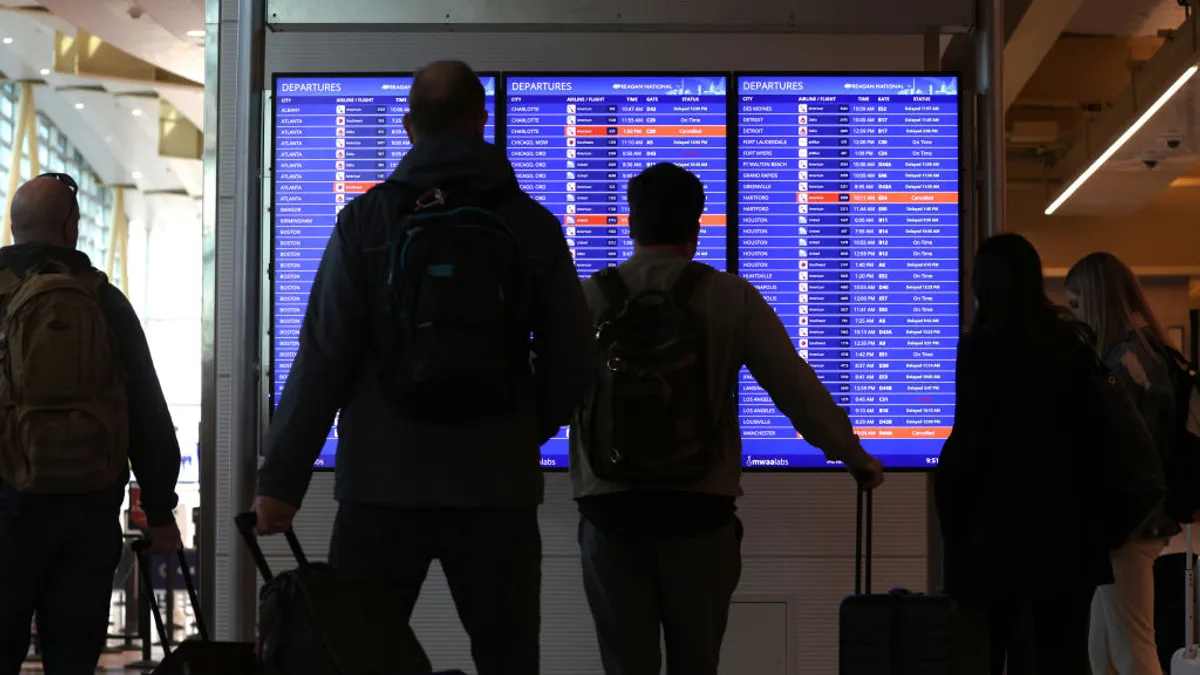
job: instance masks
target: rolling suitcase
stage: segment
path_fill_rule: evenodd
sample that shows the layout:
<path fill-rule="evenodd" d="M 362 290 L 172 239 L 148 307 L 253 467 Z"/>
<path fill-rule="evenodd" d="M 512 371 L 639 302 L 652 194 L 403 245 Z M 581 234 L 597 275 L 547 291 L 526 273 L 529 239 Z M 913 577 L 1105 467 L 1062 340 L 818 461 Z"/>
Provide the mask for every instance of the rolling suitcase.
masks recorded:
<path fill-rule="evenodd" d="M 857 510 L 855 566 L 855 593 L 841 601 L 839 623 L 839 675 L 958 675 L 958 609 L 948 596 L 917 594 L 899 589 L 883 594 L 871 594 L 873 507 L 873 496 L 870 491 L 859 489 Z"/>
<path fill-rule="evenodd" d="M 167 633 L 160 608 L 154 595 L 150 556 L 145 552 L 149 544 L 145 539 L 134 541 L 131 547 L 137 557 L 143 589 L 150 600 L 151 611 L 164 653 L 164 658 L 152 673 L 157 675 L 255 675 L 259 672 L 254 643 L 218 642 L 210 640 L 186 557 L 183 551 L 178 551 L 178 560 L 192 607 L 199 639 L 187 639 L 172 651 L 170 643 L 172 639 Z"/>
<path fill-rule="evenodd" d="M 259 599 L 259 649 L 264 675 L 429 675 L 433 669 L 401 609 L 403 602 L 398 589 L 391 584 L 376 579 L 360 578 L 339 573 L 327 564 L 308 562 L 293 531 L 285 531 L 285 538 L 298 564 L 295 570 L 273 575 L 257 539 L 255 514 L 243 512 L 234 519 L 264 580 Z"/>
<path fill-rule="evenodd" d="M 1172 657 L 1170 665 L 1170 675 L 1193 675 L 1200 674 L 1200 649 L 1197 645 L 1196 634 L 1196 618 L 1197 590 L 1195 580 L 1196 571 L 1195 556 L 1192 552 L 1192 525 L 1185 525 L 1187 547 L 1185 569 L 1186 586 L 1184 647 L 1178 650 Z"/>

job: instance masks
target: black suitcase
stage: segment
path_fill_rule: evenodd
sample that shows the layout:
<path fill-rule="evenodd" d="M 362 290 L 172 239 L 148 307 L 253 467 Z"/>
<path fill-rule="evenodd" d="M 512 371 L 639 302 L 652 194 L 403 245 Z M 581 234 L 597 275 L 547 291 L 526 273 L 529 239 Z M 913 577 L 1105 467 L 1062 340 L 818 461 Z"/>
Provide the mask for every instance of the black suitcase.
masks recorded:
<path fill-rule="evenodd" d="M 172 638 L 167 633 L 159 606 L 154 594 L 149 556 L 146 552 L 149 542 L 145 540 L 137 540 L 130 546 L 137 557 L 143 589 L 149 599 L 151 611 L 165 656 L 163 660 L 153 671 L 154 675 L 255 675 L 259 672 L 254 643 L 222 642 L 210 641 L 187 560 L 182 550 L 178 554 L 178 560 L 192 606 L 199 639 L 187 639 L 172 651 L 171 646 Z"/>
<path fill-rule="evenodd" d="M 234 519 L 265 582 L 259 597 L 259 646 L 264 675 L 430 675 L 432 666 L 401 611 L 402 600 L 396 586 L 377 579 L 360 578 L 339 573 L 327 564 L 308 562 L 293 531 L 287 530 L 284 535 L 299 566 L 295 570 L 273 575 L 257 540 L 255 514 L 245 512 Z"/>
<path fill-rule="evenodd" d="M 845 598 L 840 605 L 839 660 L 839 675 L 956 675 L 960 672 L 956 652 L 958 645 L 958 614 L 955 604 L 948 596 L 916 594 L 897 589 L 885 594 L 871 594 L 873 494 L 861 489 L 858 493 L 855 564 L 855 594 Z"/>

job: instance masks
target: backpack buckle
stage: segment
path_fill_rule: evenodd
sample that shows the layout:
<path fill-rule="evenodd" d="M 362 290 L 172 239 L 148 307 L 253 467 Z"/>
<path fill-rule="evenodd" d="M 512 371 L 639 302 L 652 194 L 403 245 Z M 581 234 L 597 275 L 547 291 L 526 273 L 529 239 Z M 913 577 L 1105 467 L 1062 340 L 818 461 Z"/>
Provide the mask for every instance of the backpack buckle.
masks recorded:
<path fill-rule="evenodd" d="M 434 188 L 421 195 L 416 201 L 417 210 L 420 210 L 436 206 L 445 205 L 445 193 L 439 188 Z"/>

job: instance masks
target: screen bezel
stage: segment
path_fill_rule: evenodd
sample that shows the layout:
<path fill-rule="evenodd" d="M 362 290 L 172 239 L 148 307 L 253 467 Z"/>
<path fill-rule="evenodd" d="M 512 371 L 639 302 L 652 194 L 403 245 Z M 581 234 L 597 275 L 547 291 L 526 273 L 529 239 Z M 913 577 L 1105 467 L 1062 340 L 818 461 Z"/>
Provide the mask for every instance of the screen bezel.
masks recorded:
<path fill-rule="evenodd" d="M 725 271 L 730 272 L 732 263 L 736 260 L 737 229 L 730 223 L 737 218 L 736 212 L 728 213 L 734 207 L 737 191 L 735 178 L 731 178 L 729 168 L 736 155 L 736 144 L 731 143 L 730 127 L 731 113 L 736 110 L 729 88 L 735 81 L 735 73 L 731 71 L 696 70 L 674 70 L 558 71 L 534 70 L 502 71 L 499 82 L 503 85 L 502 91 L 503 99 L 498 97 L 497 116 L 507 121 L 507 85 L 510 78 L 535 78 L 542 77 L 587 78 L 656 77 L 720 77 L 725 79 L 726 85 L 725 102 L 727 151 L 726 160 L 726 208 L 727 212 L 725 254 Z M 569 467 L 543 467 L 542 471 L 546 473 L 564 473 L 569 471 Z M 507 143 L 502 147 L 507 157 Z M 498 127 L 497 138 L 501 137 Z M 539 460 L 542 451 L 539 447 Z"/>
<path fill-rule="evenodd" d="M 958 173 L 959 257 L 959 328 L 961 336 L 964 298 L 961 275 L 964 255 L 962 231 L 968 224 L 963 198 L 966 174 L 962 159 L 964 154 L 962 139 L 964 105 L 963 76 L 960 70 L 837 71 L 790 71 L 754 70 L 750 71 L 734 71 L 731 75 L 731 81 L 735 88 L 742 77 L 825 77 L 840 78 L 863 77 L 954 77 L 957 81 L 956 93 L 957 113 Z M 841 464 L 811 467 L 742 467 L 742 471 L 748 473 L 834 473 L 847 470 Z M 930 473 L 937 469 L 937 463 L 929 466 L 885 466 L 886 473 Z M 731 113 L 736 119 L 736 92 L 730 99 Z M 737 182 L 736 165 L 730 164 L 735 172 L 734 179 L 729 182 L 736 187 Z M 732 146 L 735 153 L 737 144 L 735 134 Z M 730 256 L 736 256 L 736 250 L 730 249 Z M 741 230 L 739 222 L 732 230 Z M 734 129 L 736 135 L 737 128 L 735 118 Z"/>
<path fill-rule="evenodd" d="M 306 72 L 272 72 L 270 91 L 265 92 L 269 105 L 269 127 L 266 134 L 269 138 L 264 144 L 263 166 L 268 179 L 268 197 L 263 200 L 263 257 L 262 264 L 264 289 L 262 305 L 265 309 L 263 332 L 263 347 L 260 357 L 262 378 L 266 388 L 261 402 L 261 442 L 258 454 L 264 454 L 267 431 L 274 414 L 275 405 L 274 340 L 274 318 L 275 302 L 273 268 L 275 253 L 274 221 L 276 189 L 276 173 L 275 168 L 277 113 L 277 89 L 279 79 L 296 78 L 358 79 L 377 78 L 414 78 L 416 71 L 382 72 Z M 498 89 L 502 81 L 500 71 L 476 71 L 478 78 L 494 78 L 497 89 L 493 96 L 493 123 L 496 139 L 502 138 L 503 130 L 501 124 L 502 116 Z M 336 467 L 314 467 L 313 471 L 321 472 L 334 471 Z"/>

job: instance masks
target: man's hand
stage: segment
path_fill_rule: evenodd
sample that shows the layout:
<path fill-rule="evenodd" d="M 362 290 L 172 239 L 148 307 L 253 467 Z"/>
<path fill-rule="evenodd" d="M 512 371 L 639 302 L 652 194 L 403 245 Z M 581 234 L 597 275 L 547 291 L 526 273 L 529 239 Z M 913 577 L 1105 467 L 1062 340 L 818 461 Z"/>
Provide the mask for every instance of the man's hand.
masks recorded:
<path fill-rule="evenodd" d="M 184 550 L 180 531 L 177 524 L 173 522 L 168 525 L 148 527 L 145 537 L 149 544 L 146 550 L 148 554 L 155 555 L 169 554 Z"/>
<path fill-rule="evenodd" d="M 884 466 L 878 459 L 871 457 L 869 461 L 863 467 L 851 470 L 852 475 L 862 488 L 869 490 L 873 490 L 883 484 L 884 480 Z"/>
<path fill-rule="evenodd" d="M 257 518 L 257 530 L 259 534 L 266 535 L 281 533 L 287 530 L 291 527 L 297 508 L 280 500 L 264 496 L 257 496 L 254 501 L 253 510 Z"/>

